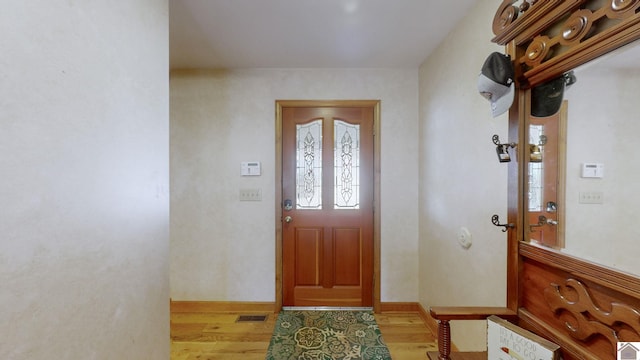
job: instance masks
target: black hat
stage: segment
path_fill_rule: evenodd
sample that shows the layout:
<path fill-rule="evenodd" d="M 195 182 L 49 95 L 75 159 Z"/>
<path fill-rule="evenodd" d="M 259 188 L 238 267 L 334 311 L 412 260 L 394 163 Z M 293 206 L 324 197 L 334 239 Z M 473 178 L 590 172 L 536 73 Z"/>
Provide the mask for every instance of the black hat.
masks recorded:
<path fill-rule="evenodd" d="M 491 109 L 493 118 L 507 111 L 511 106 L 513 102 L 515 92 L 514 77 L 514 71 L 510 56 L 502 54 L 498 52 L 493 52 L 485 61 L 482 67 L 477 86 L 481 95 L 488 99 L 491 103 Z"/>
<path fill-rule="evenodd" d="M 531 115 L 538 117 L 547 117 L 553 115 L 559 111 L 563 100 L 564 91 L 571 85 L 576 82 L 576 78 L 572 71 L 557 78 L 537 86 L 532 89 L 532 100 Z"/>

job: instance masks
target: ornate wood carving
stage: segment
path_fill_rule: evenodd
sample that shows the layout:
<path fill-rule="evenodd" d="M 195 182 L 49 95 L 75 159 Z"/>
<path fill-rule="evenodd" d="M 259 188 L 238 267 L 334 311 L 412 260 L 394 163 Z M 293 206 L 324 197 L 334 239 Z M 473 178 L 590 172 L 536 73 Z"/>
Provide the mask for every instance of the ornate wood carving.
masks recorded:
<path fill-rule="evenodd" d="M 615 350 L 618 341 L 624 341 L 619 337 L 619 332 L 622 327 L 631 328 L 640 337 L 640 311 L 628 305 L 614 302 L 608 305 L 609 310 L 605 310 L 596 304 L 585 285 L 576 279 L 570 278 L 563 287 L 557 284 L 553 284 L 544 291 L 544 296 L 549 306 L 554 313 L 566 312 L 570 314 L 574 322 L 569 321 L 565 322 L 566 329 L 573 338 L 582 341 L 587 341 L 594 336 L 604 336 Z M 572 292 L 573 300 L 564 295 L 563 290 Z"/>
<path fill-rule="evenodd" d="M 516 47 L 516 64 L 521 65 L 519 70 L 521 89 L 533 86 L 555 77 L 620 46 L 640 38 L 640 0 L 547 0 L 531 1 L 521 0 L 521 6 L 515 6 L 516 0 L 504 0 L 498 9 L 493 21 L 493 30 L 496 35 L 493 41 L 504 46 L 512 41 Z"/>
<path fill-rule="evenodd" d="M 615 359 L 616 338 L 626 341 L 640 341 L 640 279 L 587 261 L 572 257 L 555 250 L 521 242 L 520 247 L 521 271 L 519 276 L 522 288 L 519 312 L 519 325 L 524 327 L 560 345 L 565 359 Z"/>
<path fill-rule="evenodd" d="M 578 6 L 586 0 L 538 0 L 532 1 L 518 0 L 503 0 L 494 17 L 492 28 L 496 36 L 492 41 L 501 45 L 505 45 L 513 40 L 516 40 L 516 45 L 520 45 L 524 42 L 530 39 L 563 15 L 563 13 L 572 9 Z M 520 2 L 519 6 L 513 5 Z"/>
<path fill-rule="evenodd" d="M 530 243 L 522 242 L 519 245 L 519 254 L 525 259 L 531 259 L 555 268 L 561 271 L 574 274 L 579 274 L 581 279 L 585 279 L 601 286 L 631 297 L 640 299 L 640 278 L 608 268 L 603 267 L 597 264 L 564 254 L 555 250 L 534 245 Z"/>
<path fill-rule="evenodd" d="M 555 64 L 560 64 L 562 59 L 582 56 L 579 54 L 593 44 L 596 47 L 598 42 L 606 39 L 608 41 L 626 27 L 625 20 L 640 22 L 640 18 L 636 13 L 640 5 L 640 0 L 625 1 L 619 0 L 606 1 L 597 11 L 586 8 L 580 8 L 573 12 L 560 24 L 559 30 L 551 31 L 534 37 L 526 49 L 522 57 L 518 61 L 525 69 L 524 77 L 529 79 L 529 83 L 536 82 L 535 76 L 545 69 L 549 69 Z M 569 68 L 561 68 L 560 73 L 569 70 Z M 558 71 L 554 71 L 554 75 L 558 75 Z M 572 69 L 575 65 L 569 65 Z"/>

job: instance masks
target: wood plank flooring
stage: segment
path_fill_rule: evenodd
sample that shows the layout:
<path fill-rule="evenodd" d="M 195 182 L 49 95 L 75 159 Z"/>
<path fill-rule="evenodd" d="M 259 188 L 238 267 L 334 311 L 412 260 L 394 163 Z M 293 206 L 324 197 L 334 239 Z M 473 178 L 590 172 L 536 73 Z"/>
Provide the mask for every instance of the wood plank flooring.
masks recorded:
<path fill-rule="evenodd" d="M 171 314 L 171 360 L 240 360 L 264 360 L 265 356 L 274 327 L 277 314 L 261 312 L 253 312 L 249 314 L 268 314 L 267 320 L 263 322 L 236 322 L 239 315 L 249 313 L 239 312 L 177 312 Z M 427 359 L 426 351 L 438 351 L 435 338 L 418 313 L 392 312 L 386 312 L 375 315 L 384 339 L 388 346 L 394 360 L 422 360 Z"/>

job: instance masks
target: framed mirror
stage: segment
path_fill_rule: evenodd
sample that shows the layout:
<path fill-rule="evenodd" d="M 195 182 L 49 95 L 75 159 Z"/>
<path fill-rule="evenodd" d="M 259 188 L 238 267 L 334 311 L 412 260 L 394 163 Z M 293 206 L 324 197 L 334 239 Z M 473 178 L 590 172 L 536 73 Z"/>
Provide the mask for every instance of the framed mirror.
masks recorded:
<path fill-rule="evenodd" d="M 640 216 L 640 191 L 634 188 L 640 176 L 640 116 L 638 112 L 638 96 L 640 88 L 640 44 L 632 43 L 615 51 L 574 69 L 575 83 L 565 88 L 561 108 L 549 116 L 534 116 L 530 113 L 526 118 L 526 135 L 529 145 L 528 154 L 525 158 L 526 166 L 525 196 L 526 208 L 524 240 L 557 249 L 565 253 L 621 271 L 640 276 L 640 263 L 636 243 L 640 235 L 640 228 L 635 225 Z M 531 101 L 535 103 L 533 91 L 528 91 Z"/>

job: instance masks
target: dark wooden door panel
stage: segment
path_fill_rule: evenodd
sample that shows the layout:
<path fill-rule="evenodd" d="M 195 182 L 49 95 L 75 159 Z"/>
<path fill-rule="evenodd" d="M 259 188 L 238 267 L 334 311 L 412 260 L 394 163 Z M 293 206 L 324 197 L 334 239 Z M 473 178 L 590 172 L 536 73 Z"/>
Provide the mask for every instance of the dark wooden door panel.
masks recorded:
<path fill-rule="evenodd" d="M 323 256 L 324 252 L 321 250 L 323 246 L 323 232 L 321 228 L 296 228 L 295 247 L 295 263 L 296 267 L 295 272 L 296 279 L 295 283 L 304 286 L 316 286 L 322 283 L 322 272 Z"/>
<path fill-rule="evenodd" d="M 361 272 L 362 264 L 362 244 L 360 234 L 360 229 L 353 228 L 351 229 L 334 229 L 334 260 L 335 258 L 334 270 L 335 278 L 334 285 L 339 286 L 362 286 L 362 280 Z"/>

